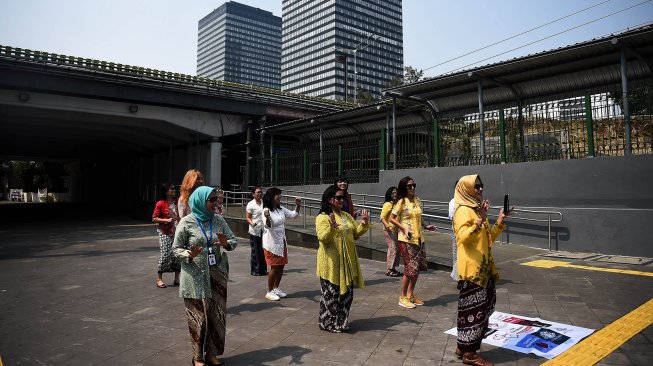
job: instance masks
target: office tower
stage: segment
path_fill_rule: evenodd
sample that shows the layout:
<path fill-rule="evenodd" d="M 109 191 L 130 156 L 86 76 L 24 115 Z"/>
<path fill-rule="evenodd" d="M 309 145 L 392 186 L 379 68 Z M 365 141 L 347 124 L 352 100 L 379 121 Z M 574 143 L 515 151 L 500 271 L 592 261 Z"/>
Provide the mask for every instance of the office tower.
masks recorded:
<path fill-rule="evenodd" d="M 198 30 L 197 75 L 228 81 L 261 86 L 271 88 L 280 89 L 281 18 L 267 11 L 230 1 L 225 3 L 199 21 Z"/>
<path fill-rule="evenodd" d="M 290 0 L 282 0 L 282 28 L 281 89 L 287 91 L 342 100 L 345 98 L 345 85 L 347 85 L 347 100 L 353 100 L 355 95 L 370 92 L 378 98 L 382 89 L 388 86 L 392 78 L 403 76 L 403 47 L 402 0 L 328 0 L 324 1 Z M 344 68 L 345 62 L 349 67 Z"/>

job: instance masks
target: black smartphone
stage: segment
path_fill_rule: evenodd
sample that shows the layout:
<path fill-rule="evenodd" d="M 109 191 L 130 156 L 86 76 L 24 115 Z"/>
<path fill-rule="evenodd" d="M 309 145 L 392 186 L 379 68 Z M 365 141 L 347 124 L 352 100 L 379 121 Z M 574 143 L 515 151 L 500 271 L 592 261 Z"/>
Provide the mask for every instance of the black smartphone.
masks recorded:
<path fill-rule="evenodd" d="M 503 207 L 503 211 L 506 216 L 509 212 L 509 194 L 505 194 L 507 195 L 504 195 Z"/>

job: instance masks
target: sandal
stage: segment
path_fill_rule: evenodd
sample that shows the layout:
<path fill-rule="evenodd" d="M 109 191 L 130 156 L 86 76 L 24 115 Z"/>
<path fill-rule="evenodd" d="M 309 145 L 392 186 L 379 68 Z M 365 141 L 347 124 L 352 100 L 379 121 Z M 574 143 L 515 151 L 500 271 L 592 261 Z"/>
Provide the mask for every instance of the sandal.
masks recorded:
<path fill-rule="evenodd" d="M 399 277 L 403 275 L 403 274 L 399 272 L 394 269 L 391 269 L 386 271 L 386 276 L 393 277 Z"/>
<path fill-rule="evenodd" d="M 161 281 L 159 282 L 157 282 L 156 285 L 158 288 L 167 288 L 167 286 Z"/>
<path fill-rule="evenodd" d="M 464 352 L 462 356 L 462 360 L 463 364 L 477 366 L 494 366 L 494 363 L 488 361 L 478 354 L 479 353 L 473 352 Z"/>
<path fill-rule="evenodd" d="M 179 281 L 175 281 L 174 283 L 173 281 L 173 286 L 176 287 L 180 286 L 180 282 Z"/>

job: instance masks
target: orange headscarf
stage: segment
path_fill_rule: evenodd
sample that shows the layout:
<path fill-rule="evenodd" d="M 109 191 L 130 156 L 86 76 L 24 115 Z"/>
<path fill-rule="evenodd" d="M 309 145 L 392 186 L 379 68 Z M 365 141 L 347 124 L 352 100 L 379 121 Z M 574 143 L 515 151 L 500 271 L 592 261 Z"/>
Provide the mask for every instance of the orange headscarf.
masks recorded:
<path fill-rule="evenodd" d="M 466 206 L 476 210 L 479 210 L 481 202 L 475 197 L 475 183 L 477 178 L 480 179 L 480 175 L 476 174 L 473 175 L 468 175 L 461 177 L 456 185 L 454 195 L 454 200 L 456 209 L 460 206 Z"/>

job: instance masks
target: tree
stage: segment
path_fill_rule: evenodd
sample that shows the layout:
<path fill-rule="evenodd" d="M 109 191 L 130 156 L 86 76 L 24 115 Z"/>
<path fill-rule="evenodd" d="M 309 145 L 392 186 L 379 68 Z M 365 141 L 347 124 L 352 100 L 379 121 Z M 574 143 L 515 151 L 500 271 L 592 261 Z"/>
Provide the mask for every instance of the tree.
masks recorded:
<path fill-rule="evenodd" d="M 357 94 L 357 103 L 362 105 L 371 104 L 377 102 L 377 101 L 369 90 L 366 90 L 358 89 Z"/>
<path fill-rule="evenodd" d="M 402 75 L 396 75 L 390 80 L 386 87 L 387 88 L 392 88 L 400 86 L 404 84 L 403 80 L 401 76 Z"/>
<path fill-rule="evenodd" d="M 414 83 L 419 81 L 423 79 L 424 74 L 424 70 L 419 70 L 410 66 L 406 66 L 405 68 L 404 83 L 407 84 Z"/>
<path fill-rule="evenodd" d="M 649 82 L 639 87 L 628 91 L 628 97 L 629 109 L 632 116 L 633 115 L 650 114 L 653 106 L 653 82 Z M 614 99 L 616 104 L 618 104 L 623 111 L 623 95 L 621 90 L 616 90 L 610 93 Z"/>

